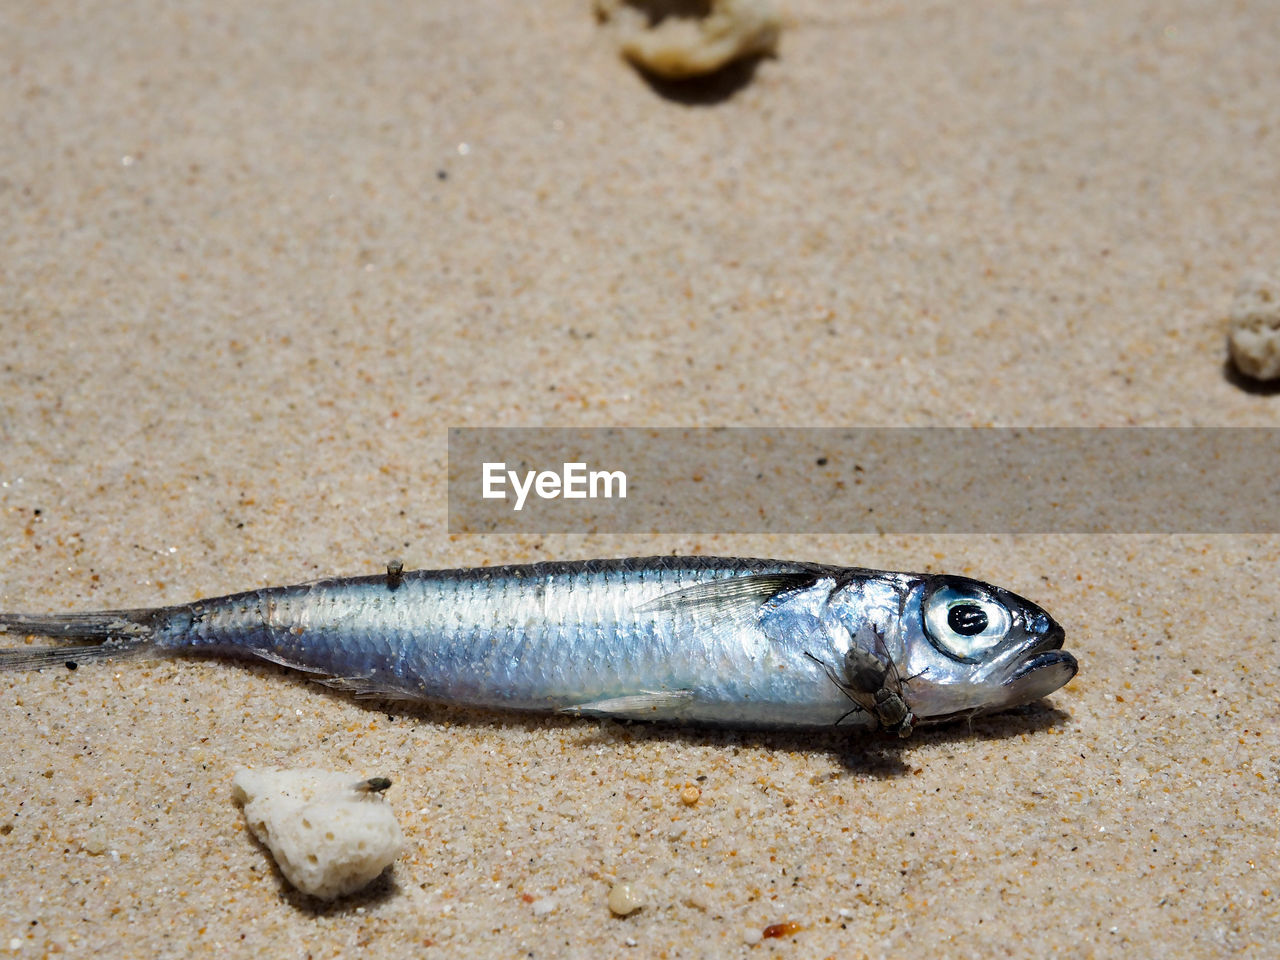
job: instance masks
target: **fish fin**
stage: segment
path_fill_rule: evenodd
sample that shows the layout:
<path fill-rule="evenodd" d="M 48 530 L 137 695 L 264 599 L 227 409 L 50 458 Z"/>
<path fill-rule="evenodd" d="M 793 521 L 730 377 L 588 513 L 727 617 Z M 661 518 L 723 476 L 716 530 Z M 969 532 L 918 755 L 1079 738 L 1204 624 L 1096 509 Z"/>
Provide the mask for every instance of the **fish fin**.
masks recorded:
<path fill-rule="evenodd" d="M 154 642 L 155 623 L 168 612 L 162 608 L 48 615 L 0 614 L 0 634 L 8 634 L 14 637 L 39 636 L 67 642 L 63 645 L 18 647 L 0 650 L 0 671 L 28 670 L 133 657 L 158 656 L 161 652 Z"/>
<path fill-rule="evenodd" d="M 694 697 L 692 689 L 671 691 L 650 691 L 593 701 L 562 708 L 556 712 L 569 715 L 620 719 L 645 720 L 677 719 Z"/>
<path fill-rule="evenodd" d="M 775 573 L 726 578 L 699 584 L 663 595 L 641 605 L 638 609 L 643 612 L 705 610 L 718 613 L 744 605 L 757 606 L 767 602 L 782 592 L 810 585 L 817 579 L 815 574 L 803 572 L 799 573 Z"/>
<path fill-rule="evenodd" d="M 127 641 L 109 641 L 97 644 L 66 645 L 60 646 L 33 646 L 0 650 L 0 672 L 37 670 L 49 667 L 69 667 L 73 669 L 82 664 L 160 655 L 160 651 L 150 645 Z"/>
<path fill-rule="evenodd" d="M 309 678 L 327 686 L 350 694 L 359 699 L 413 699 L 413 695 L 393 686 L 375 679 L 371 675 L 349 676 L 331 676 L 322 668 L 300 662 L 270 650 L 260 649 L 247 649 L 254 657 L 291 670 L 309 674 Z"/>
<path fill-rule="evenodd" d="M 414 700 L 414 695 L 402 689 L 377 680 L 369 676 L 355 676 L 351 677 L 335 677 L 319 678 L 319 682 L 325 685 L 351 694 L 357 699 Z"/>
<path fill-rule="evenodd" d="M 811 572 L 794 573 L 772 573 L 722 579 L 700 584 L 660 596 L 639 606 L 637 612 L 648 614 L 678 614 L 682 617 L 692 617 L 698 625 L 715 633 L 758 624 L 764 606 L 784 592 L 806 587 L 816 582 L 817 576 Z"/>
<path fill-rule="evenodd" d="M 253 647 L 244 647 L 240 652 L 252 655 L 255 658 L 292 670 L 314 675 L 327 673 L 323 668 L 313 666 L 285 656 L 269 649 Z M 328 683 L 331 678 L 316 678 L 323 682 Z"/>

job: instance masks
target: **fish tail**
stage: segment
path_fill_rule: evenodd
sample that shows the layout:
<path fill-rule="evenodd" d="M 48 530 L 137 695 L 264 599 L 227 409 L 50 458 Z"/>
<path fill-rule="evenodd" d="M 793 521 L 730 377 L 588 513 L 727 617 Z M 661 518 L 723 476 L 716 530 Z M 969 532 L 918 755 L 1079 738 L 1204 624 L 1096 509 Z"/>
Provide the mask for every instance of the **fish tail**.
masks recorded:
<path fill-rule="evenodd" d="M 143 656 L 156 656 L 159 652 L 156 636 L 157 621 L 168 611 L 161 609 L 139 609 L 65 614 L 34 615 L 30 614 L 0 614 L 0 634 L 12 637 L 38 636 L 61 642 L 54 646 L 29 646 L 0 649 L 0 672 L 23 670 Z"/>

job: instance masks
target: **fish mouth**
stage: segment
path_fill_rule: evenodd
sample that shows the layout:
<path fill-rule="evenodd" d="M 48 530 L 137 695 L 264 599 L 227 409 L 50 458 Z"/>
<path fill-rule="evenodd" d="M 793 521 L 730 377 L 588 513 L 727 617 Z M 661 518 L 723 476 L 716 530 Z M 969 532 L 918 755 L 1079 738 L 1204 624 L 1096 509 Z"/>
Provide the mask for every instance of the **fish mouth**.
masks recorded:
<path fill-rule="evenodd" d="M 1064 641 L 1064 630 L 1055 623 L 1042 640 L 1029 650 L 1002 686 L 1006 696 L 1006 705 L 1011 706 L 1023 704 L 1042 698 L 1062 687 L 1078 673 L 1078 662 L 1073 655 L 1061 649 Z"/>
<path fill-rule="evenodd" d="M 1065 633 L 1062 626 L 1051 620 L 1047 628 L 1041 627 L 1043 632 L 1037 641 L 1026 649 L 1021 662 L 1010 679 L 1017 676 L 1039 657 L 1044 654 L 1061 650 L 1065 640 Z"/>

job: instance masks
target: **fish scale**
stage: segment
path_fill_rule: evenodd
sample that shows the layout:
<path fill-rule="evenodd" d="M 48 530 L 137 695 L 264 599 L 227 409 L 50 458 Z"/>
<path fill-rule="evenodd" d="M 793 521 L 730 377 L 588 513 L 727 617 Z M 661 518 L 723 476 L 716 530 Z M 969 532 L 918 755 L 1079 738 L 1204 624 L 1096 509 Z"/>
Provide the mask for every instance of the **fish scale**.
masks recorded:
<path fill-rule="evenodd" d="M 464 704 L 478 707 L 757 727 L 882 726 L 906 736 L 916 723 L 996 709 L 1042 696 L 1071 679 L 1077 664 L 1061 650 L 1062 630 L 1042 609 L 1004 590 L 969 579 L 774 560 L 655 557 L 408 572 L 389 566 L 388 575 L 324 580 L 151 609 L 48 615 L 0 614 L 0 629 L 68 641 L 75 645 L 0 650 L 0 670 L 117 658 L 194 654 L 254 657 L 308 673 L 359 695 Z"/>

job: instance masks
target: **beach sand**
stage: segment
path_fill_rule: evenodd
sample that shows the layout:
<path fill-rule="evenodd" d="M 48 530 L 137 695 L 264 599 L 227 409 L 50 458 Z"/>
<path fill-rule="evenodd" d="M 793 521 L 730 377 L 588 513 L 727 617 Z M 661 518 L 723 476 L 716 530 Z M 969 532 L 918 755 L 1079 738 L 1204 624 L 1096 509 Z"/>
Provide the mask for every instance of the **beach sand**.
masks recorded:
<path fill-rule="evenodd" d="M 649 83 L 618 57 L 584 0 L 176 5 L 135 2 L 9 3 L 0 22 L 0 610 L 54 611 L 151 606 L 324 576 L 377 573 L 394 556 L 411 568 L 664 553 L 754 555 L 977 576 L 1037 600 L 1063 622 L 1081 673 L 1046 704 L 891 739 L 695 731 L 364 703 L 269 666 L 206 661 L 135 662 L 0 676 L 0 950 L 17 956 L 604 957 L 1120 955 L 1273 955 L 1279 946 L 1276 536 L 895 535 L 456 535 L 446 525 L 448 426 L 585 425 L 1273 425 L 1280 399 L 1225 372 L 1225 315 L 1238 278 L 1280 264 L 1280 54 L 1273 3 L 787 3 L 779 55 L 690 90 Z M 290 891 L 230 799 L 236 768 L 325 767 L 390 778 L 407 852 L 367 894 L 326 907 Z M 621 919 L 607 905 L 613 885 L 627 882 L 644 907 Z"/>

